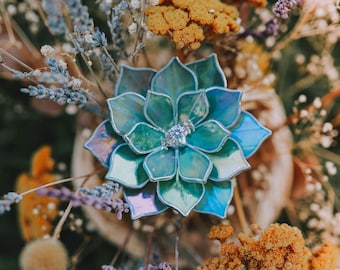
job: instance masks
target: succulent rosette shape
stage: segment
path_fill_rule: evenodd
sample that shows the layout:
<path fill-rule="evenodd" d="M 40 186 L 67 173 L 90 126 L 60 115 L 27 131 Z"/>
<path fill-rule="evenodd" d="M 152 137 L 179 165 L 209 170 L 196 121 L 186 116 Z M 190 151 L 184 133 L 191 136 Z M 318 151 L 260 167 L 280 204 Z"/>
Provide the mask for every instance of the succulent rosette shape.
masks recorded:
<path fill-rule="evenodd" d="M 271 132 L 260 124 L 250 113 L 240 110 L 241 91 L 226 89 L 226 79 L 218 63 L 216 55 L 212 55 L 205 59 L 183 65 L 176 56 L 163 68 L 158 71 L 147 68 L 135 68 L 122 65 L 120 76 L 117 83 L 114 97 L 107 100 L 110 118 L 99 125 L 85 145 L 108 170 L 106 178 L 120 183 L 123 187 L 124 197 L 130 206 L 132 219 L 159 213 L 170 207 L 186 216 L 193 210 L 199 212 L 212 214 L 224 218 L 233 193 L 231 178 L 250 167 L 246 158 L 253 154 Z"/>

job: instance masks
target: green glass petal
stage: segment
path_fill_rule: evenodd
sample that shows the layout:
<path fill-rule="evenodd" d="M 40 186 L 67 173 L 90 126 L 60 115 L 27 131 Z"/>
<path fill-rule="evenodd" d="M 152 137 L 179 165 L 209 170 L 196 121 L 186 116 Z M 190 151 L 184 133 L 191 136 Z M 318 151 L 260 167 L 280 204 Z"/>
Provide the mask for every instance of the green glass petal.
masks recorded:
<path fill-rule="evenodd" d="M 204 122 L 195 128 L 195 131 L 186 137 L 187 144 L 195 147 L 195 148 L 205 152 L 211 153 L 219 151 L 223 146 L 226 141 L 230 136 L 230 132 L 223 127 L 219 122 L 213 120 L 209 120 Z"/>
<path fill-rule="evenodd" d="M 186 182 L 179 178 L 180 177 L 176 177 L 172 180 L 168 181 L 162 181 L 157 183 L 157 191 L 160 201 L 165 204 L 179 211 L 182 215 L 187 216 L 190 212 L 199 202 L 202 198 L 205 192 L 204 185 L 199 183 L 192 183 Z"/>
<path fill-rule="evenodd" d="M 143 161 L 145 156 L 141 155 L 137 155 L 131 151 L 127 144 L 122 144 L 115 149 L 111 156 L 110 162 L 110 166 L 107 175 L 106 173 L 106 178 L 110 180 L 116 181 L 124 186 L 132 188 L 139 188 L 144 186 L 148 182 L 149 178 L 145 172 L 143 168 Z"/>
<path fill-rule="evenodd" d="M 149 183 L 141 189 L 132 189 L 124 188 L 124 197 L 130 207 L 131 218 L 135 220 L 141 217 L 159 214 L 169 208 L 161 202 L 158 197 L 156 190 L 156 183 Z"/>
<path fill-rule="evenodd" d="M 169 129 L 174 125 L 174 113 L 172 100 L 166 95 L 150 91 L 148 91 L 144 108 L 144 113 L 149 122 L 163 130 L 165 133 Z"/>
<path fill-rule="evenodd" d="M 194 72 L 198 80 L 198 89 L 206 89 L 210 87 L 215 86 L 226 87 L 227 85 L 226 79 L 224 74 L 218 62 L 217 55 L 215 54 L 211 54 L 210 56 L 205 59 L 204 59 L 189 63 L 186 66 Z"/>
<path fill-rule="evenodd" d="M 166 150 L 162 150 L 155 152 L 151 153 L 145 158 L 143 166 L 150 178 L 150 181 L 155 181 L 168 180 L 174 177 L 177 169 L 177 152 L 173 149 Z"/>
<path fill-rule="evenodd" d="M 179 61 L 178 57 L 174 57 L 165 67 L 155 74 L 151 81 L 151 90 L 156 92 L 165 94 L 171 98 L 174 104 L 175 103 L 179 95 L 187 91 L 197 90 L 197 79 L 193 72 Z"/>
<path fill-rule="evenodd" d="M 247 112 L 243 111 L 242 112 L 238 122 L 231 129 L 232 136 L 240 145 L 246 158 L 250 157 L 260 146 L 265 139 L 271 135 L 271 131 L 263 126 L 258 122 L 254 116 Z"/>
<path fill-rule="evenodd" d="M 233 185 L 231 181 L 216 182 L 212 181 L 208 181 L 205 185 L 205 192 L 203 197 L 199 203 L 194 209 L 194 211 L 217 216 L 221 218 L 225 218 L 227 214 L 227 209 L 232 199 L 233 195 Z"/>
<path fill-rule="evenodd" d="M 91 137 L 83 146 L 90 151 L 101 163 L 104 167 L 109 167 L 110 161 L 109 157 L 115 148 L 123 142 L 122 138 L 113 131 L 111 123 L 108 119 L 99 124 L 93 133 Z"/>
<path fill-rule="evenodd" d="M 212 168 L 212 163 L 208 157 L 203 153 L 190 147 L 186 147 L 179 149 L 178 166 L 179 173 L 182 179 L 186 181 L 192 182 L 205 183 L 211 172 Z"/>
<path fill-rule="evenodd" d="M 221 123 L 227 128 L 236 123 L 239 117 L 241 110 L 240 104 L 242 92 L 238 90 L 230 90 L 225 88 L 217 87 L 213 87 L 206 90 L 206 94 L 209 102 L 209 113 L 206 120 L 211 119 L 217 120 Z"/>
<path fill-rule="evenodd" d="M 156 129 L 152 126 L 146 123 L 137 123 L 134 127 L 129 133 L 124 136 L 124 138 L 129 144 L 130 148 L 134 151 L 139 154 L 146 154 L 156 150 L 161 147 L 162 143 L 162 139 L 164 139 L 164 133 Z"/>
<path fill-rule="evenodd" d="M 143 110 L 145 101 L 144 97 L 138 94 L 132 93 L 125 93 L 117 97 L 108 99 L 107 102 L 110 112 L 110 117 L 112 125 L 115 131 L 120 135 L 124 135 L 131 131 L 135 124 L 146 121 Z"/>
<path fill-rule="evenodd" d="M 229 138 L 226 142 L 223 147 L 219 152 L 211 154 L 207 154 L 213 165 L 212 171 L 209 177 L 209 179 L 216 181 L 222 181 L 230 179 L 238 174 L 243 171 L 250 168 L 249 164 L 246 160 L 244 156 L 241 148 L 236 141 L 231 138 Z"/>
<path fill-rule="evenodd" d="M 115 96 L 117 96 L 127 92 L 134 92 L 143 96 L 145 96 L 147 91 L 150 87 L 151 78 L 153 77 L 156 72 L 155 70 L 148 68 L 140 68 L 130 67 L 125 65 L 121 65 L 120 73 L 117 82 L 115 90 Z"/>
<path fill-rule="evenodd" d="M 189 120 L 195 125 L 202 121 L 206 117 L 209 112 L 209 105 L 207 97 L 204 90 L 200 91 L 193 91 L 187 92 L 179 96 L 177 103 L 178 122 L 181 123 L 186 122 L 184 121 Z"/>

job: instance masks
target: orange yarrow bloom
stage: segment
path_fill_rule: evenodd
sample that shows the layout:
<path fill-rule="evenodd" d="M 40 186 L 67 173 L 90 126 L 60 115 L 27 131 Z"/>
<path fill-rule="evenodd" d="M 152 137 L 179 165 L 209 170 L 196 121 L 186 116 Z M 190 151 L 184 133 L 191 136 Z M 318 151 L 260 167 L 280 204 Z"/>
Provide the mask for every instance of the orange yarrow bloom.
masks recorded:
<path fill-rule="evenodd" d="M 240 27 L 237 22 L 238 16 L 238 12 L 235 7 L 225 4 L 218 0 L 161 0 L 157 6 L 150 7 L 145 12 L 147 19 L 147 23 L 148 29 L 157 35 L 166 35 L 170 37 L 175 44 L 177 49 L 188 48 L 192 50 L 199 48 L 201 44 L 205 39 L 207 35 L 225 34 L 231 32 L 238 32 Z"/>
<path fill-rule="evenodd" d="M 23 238 L 27 241 L 43 237 L 45 235 L 50 234 L 52 227 L 52 222 L 58 214 L 58 200 L 54 198 L 50 198 L 45 196 L 38 196 L 33 193 L 31 193 L 24 196 L 24 197 L 18 205 L 18 216 Z M 51 157 L 51 148 L 48 146 L 43 146 L 34 153 L 31 163 L 31 169 L 30 173 L 23 173 L 18 177 L 16 185 L 16 192 L 21 193 L 48 183 L 55 181 L 55 176 L 51 173 L 54 168 L 54 161 Z"/>
<path fill-rule="evenodd" d="M 259 231 L 259 226 L 251 227 L 255 234 L 249 235 L 243 234 L 239 234 L 238 238 L 240 245 L 233 242 L 227 242 L 227 238 L 231 236 L 233 230 L 230 225 L 218 225 L 212 227 L 208 237 L 213 240 L 217 240 L 221 242 L 220 257 L 216 257 L 206 260 L 204 266 L 198 266 L 197 270 L 218 270 L 222 269 L 235 270 L 250 269 L 248 270 L 265 269 L 283 269 L 306 270 L 328 270 L 335 269 L 336 264 L 339 254 L 339 250 L 334 244 L 328 243 L 325 244 L 317 250 L 312 252 L 305 246 L 305 241 L 300 230 L 298 228 L 284 224 L 271 224 L 265 231 Z"/>

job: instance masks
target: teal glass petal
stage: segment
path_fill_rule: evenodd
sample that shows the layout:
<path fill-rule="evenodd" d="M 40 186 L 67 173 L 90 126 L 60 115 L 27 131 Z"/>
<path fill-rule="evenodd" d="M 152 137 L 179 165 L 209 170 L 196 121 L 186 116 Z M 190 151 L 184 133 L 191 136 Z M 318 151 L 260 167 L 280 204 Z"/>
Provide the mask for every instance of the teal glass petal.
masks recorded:
<path fill-rule="evenodd" d="M 175 150 L 171 148 L 167 150 L 162 150 L 155 152 L 151 153 L 145 158 L 143 166 L 150 178 L 150 181 L 159 181 L 172 179 L 175 175 L 177 170 L 177 154 Z"/>
<path fill-rule="evenodd" d="M 120 73 L 117 82 L 115 90 L 115 96 L 117 96 L 127 92 L 134 92 L 143 96 L 145 96 L 147 91 L 150 87 L 151 78 L 153 77 L 156 72 L 155 70 L 148 68 L 140 68 L 130 67 L 125 65 L 121 65 Z"/>
<path fill-rule="evenodd" d="M 187 144 L 195 147 L 195 148 L 205 152 L 211 153 L 219 151 L 223 146 L 226 141 L 230 136 L 230 132 L 223 127 L 220 123 L 214 120 L 209 120 L 204 122 L 195 128 L 195 131 L 186 137 Z"/>
<path fill-rule="evenodd" d="M 218 62 L 217 55 L 215 54 L 211 54 L 210 56 L 205 59 L 200 60 L 188 63 L 186 66 L 194 72 L 198 80 L 198 89 L 206 89 L 210 87 L 215 86 L 226 87 L 227 85 L 226 79 L 224 74 Z"/>
<path fill-rule="evenodd" d="M 195 125 L 202 121 L 208 115 L 209 111 L 209 104 L 204 90 L 200 91 L 189 91 L 185 93 L 180 95 L 177 101 L 177 114 L 178 122 L 182 123 L 189 120 Z"/>
<path fill-rule="evenodd" d="M 194 211 L 207 214 L 211 214 L 217 216 L 221 218 L 225 218 L 227 214 L 227 209 L 232 199 L 233 195 L 233 185 L 231 181 L 216 182 L 212 181 L 208 181 L 205 185 L 205 192 L 203 197 L 196 207 L 195 206 Z"/>
<path fill-rule="evenodd" d="M 230 179 L 238 174 L 243 171 L 250 168 L 249 164 L 245 158 L 242 150 L 238 143 L 231 138 L 229 138 L 224 145 L 222 149 L 218 152 L 210 154 L 207 154 L 213 165 L 213 168 L 211 173 L 209 179 L 216 181 L 222 181 Z"/>
<path fill-rule="evenodd" d="M 234 138 L 240 145 L 246 158 L 250 157 L 260 146 L 265 139 L 271 135 L 271 131 L 263 126 L 258 122 L 254 116 L 247 112 L 242 111 L 239 120 L 236 125 L 231 128 L 232 138 Z"/>
<path fill-rule="evenodd" d="M 197 80 L 194 74 L 191 70 L 181 63 L 177 57 L 174 57 L 165 67 L 155 74 L 151 81 L 151 90 L 160 93 L 166 94 L 171 98 L 173 102 L 176 102 L 178 96 L 186 91 L 190 91 L 197 90 Z"/>
<path fill-rule="evenodd" d="M 183 181 L 179 177 L 175 177 L 175 179 L 168 181 L 162 181 L 157 183 L 157 191 L 159 198 L 164 204 L 169 206 L 179 211 L 182 215 L 187 216 L 190 212 L 199 202 L 202 198 L 204 194 L 205 189 L 203 184 L 197 183 L 191 183 Z"/>
<path fill-rule="evenodd" d="M 208 157 L 203 153 L 190 147 L 186 147 L 179 149 L 178 164 L 178 168 L 179 174 L 183 180 L 190 182 L 205 183 L 211 172 L 212 168 L 212 163 Z"/>
<path fill-rule="evenodd" d="M 125 201 L 129 204 L 130 208 L 131 218 L 134 220 L 146 216 L 155 215 L 164 211 L 169 208 L 161 202 L 158 198 L 156 190 L 156 183 L 149 183 L 141 189 L 132 189 L 124 188 L 124 195 Z"/>
<path fill-rule="evenodd" d="M 227 128 L 235 123 L 239 117 L 241 110 L 240 103 L 242 92 L 238 90 L 230 90 L 225 88 L 217 87 L 213 87 L 206 90 L 206 94 L 209 102 L 209 113 L 206 120 L 211 119 L 217 120 L 221 123 Z"/>
<path fill-rule="evenodd" d="M 124 136 L 125 140 L 129 143 L 130 148 L 134 151 L 139 154 L 146 154 L 156 150 L 160 148 L 162 144 L 162 140 L 164 139 L 164 133 L 156 129 L 152 126 L 146 123 L 137 123 L 134 127 L 129 133 Z"/>
<path fill-rule="evenodd" d="M 112 125 L 115 131 L 120 135 L 124 135 L 131 131 L 135 124 L 146 121 L 143 110 L 145 101 L 144 97 L 138 94 L 132 93 L 125 93 L 117 97 L 108 99 L 107 102 L 110 112 L 110 117 Z"/>
<path fill-rule="evenodd" d="M 106 120 L 100 123 L 88 141 L 83 146 L 92 153 L 100 162 L 104 167 L 109 167 L 110 160 L 109 158 L 114 149 L 120 144 L 124 142 L 123 141 L 120 136 L 119 136 L 113 131 L 112 126 L 109 120 Z"/>
<path fill-rule="evenodd" d="M 148 182 L 149 178 L 145 172 L 143 168 L 143 161 L 145 156 L 137 155 L 131 151 L 127 144 L 122 144 L 115 149 L 111 156 L 110 162 L 110 166 L 107 175 L 106 173 L 106 178 L 110 180 L 116 181 L 124 186 L 132 188 L 139 188 L 144 186 Z"/>
<path fill-rule="evenodd" d="M 149 122 L 163 130 L 165 133 L 169 129 L 174 125 L 174 116 L 173 103 L 171 99 L 166 95 L 150 91 L 148 91 L 144 108 L 144 113 Z"/>

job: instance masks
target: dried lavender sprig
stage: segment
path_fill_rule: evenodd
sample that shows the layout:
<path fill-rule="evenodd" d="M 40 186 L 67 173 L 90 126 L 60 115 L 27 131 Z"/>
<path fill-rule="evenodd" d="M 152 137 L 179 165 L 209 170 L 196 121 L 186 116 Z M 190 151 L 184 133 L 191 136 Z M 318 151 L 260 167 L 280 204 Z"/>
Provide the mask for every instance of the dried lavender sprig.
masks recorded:
<path fill-rule="evenodd" d="M 124 0 L 122 0 L 119 4 L 112 8 L 111 13 L 108 17 L 109 17 L 107 23 L 110 29 L 111 36 L 113 43 L 113 47 L 119 55 L 123 50 L 123 46 L 124 48 L 125 41 L 123 37 L 123 26 L 120 20 L 121 20 L 122 15 L 124 14 L 124 10 L 126 10 L 129 8 L 129 4 Z"/>
<path fill-rule="evenodd" d="M 91 195 L 84 195 L 79 193 L 73 192 L 65 187 L 58 189 L 53 188 L 51 189 L 39 189 L 37 192 L 38 195 L 43 195 L 45 196 L 57 198 L 63 201 L 70 201 L 75 208 L 82 205 L 91 206 L 99 210 L 108 211 L 116 214 L 118 219 L 121 219 L 123 212 L 127 213 L 129 211 L 129 207 L 127 203 L 124 203 L 121 199 L 117 199 L 113 200 L 107 197 L 99 197 Z"/>
<path fill-rule="evenodd" d="M 265 38 L 271 36 L 273 36 L 277 34 L 280 28 L 280 25 L 278 19 L 275 17 L 273 17 L 266 22 L 264 23 L 265 29 L 261 31 L 257 30 L 247 29 L 242 33 L 239 36 L 243 38 L 247 37 L 248 36 L 252 36 L 260 38 Z"/>
<path fill-rule="evenodd" d="M 47 25 L 50 30 L 52 34 L 58 35 L 65 34 L 66 32 L 66 26 L 65 21 L 63 17 L 62 10 L 62 1 L 56 1 L 45 0 L 42 4 L 42 8 L 43 8 L 47 16 Z"/>
<path fill-rule="evenodd" d="M 65 104 L 74 104 L 80 107 L 81 108 L 85 106 L 88 100 L 86 92 L 84 89 L 72 90 L 61 88 L 55 88 L 57 89 L 53 90 L 50 88 L 45 87 L 44 85 L 38 84 L 37 86 L 33 86 L 31 85 L 26 88 L 22 88 L 20 89 L 22 93 L 26 93 L 36 98 L 40 99 L 44 98 L 49 99 L 58 103 L 62 105 Z"/>
<path fill-rule="evenodd" d="M 78 191 L 79 192 L 83 194 L 95 196 L 100 197 L 105 197 L 112 198 L 113 194 L 119 192 L 119 187 L 120 187 L 118 183 L 109 181 L 111 182 L 102 184 L 102 186 L 95 186 L 91 189 L 84 187 L 79 188 Z"/>
<path fill-rule="evenodd" d="M 0 215 L 5 213 L 6 211 L 10 211 L 11 209 L 11 205 L 15 203 L 17 203 L 21 201 L 23 197 L 22 195 L 15 192 L 8 192 L 7 194 L 3 195 L 3 199 L 0 199 Z"/>
<path fill-rule="evenodd" d="M 69 11 L 71 17 L 75 32 L 79 31 L 84 33 L 90 29 L 93 29 L 94 25 L 93 19 L 90 16 L 88 12 L 88 7 L 82 5 L 81 0 L 66 0 L 64 1 Z"/>
<path fill-rule="evenodd" d="M 146 269 L 145 268 L 144 266 L 139 268 L 138 270 L 167 270 L 172 270 L 171 265 L 169 263 L 165 262 L 161 262 L 159 265 L 155 265 L 149 264 Z"/>
<path fill-rule="evenodd" d="M 139 268 L 138 270 L 167 270 L 172 270 L 172 269 L 169 263 L 165 262 L 161 262 L 159 265 L 155 265 L 149 264 L 146 269 L 145 268 L 144 266 Z M 129 269 L 125 267 L 121 268 L 122 267 L 118 268 L 118 269 L 111 265 L 102 265 L 101 270 L 129 270 Z"/>
<path fill-rule="evenodd" d="M 297 6 L 300 2 L 300 0 L 278 0 L 275 4 L 273 8 L 273 11 L 276 17 L 283 19 L 288 19 L 289 15 L 293 8 Z"/>

